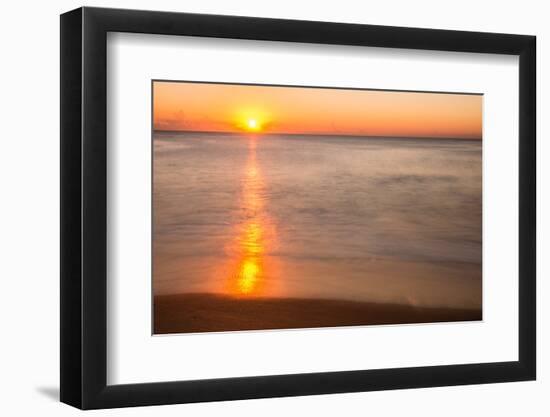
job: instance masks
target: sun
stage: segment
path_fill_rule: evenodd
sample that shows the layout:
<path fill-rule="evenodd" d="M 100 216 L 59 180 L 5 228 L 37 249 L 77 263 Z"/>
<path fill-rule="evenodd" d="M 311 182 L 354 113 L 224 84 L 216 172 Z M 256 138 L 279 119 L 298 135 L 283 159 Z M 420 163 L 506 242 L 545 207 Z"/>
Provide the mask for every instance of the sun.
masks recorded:
<path fill-rule="evenodd" d="M 260 125 L 257 119 L 251 118 L 249 119 L 247 119 L 246 124 L 247 129 L 251 131 L 255 131 L 260 130 Z"/>

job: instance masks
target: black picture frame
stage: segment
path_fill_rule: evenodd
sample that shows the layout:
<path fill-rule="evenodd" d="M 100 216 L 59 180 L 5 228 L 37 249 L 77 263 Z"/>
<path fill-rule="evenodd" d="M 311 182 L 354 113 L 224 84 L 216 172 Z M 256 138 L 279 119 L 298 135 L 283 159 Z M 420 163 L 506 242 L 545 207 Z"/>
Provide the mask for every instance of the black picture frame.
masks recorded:
<path fill-rule="evenodd" d="M 61 15 L 61 209 L 61 401 L 82 409 L 89 409 L 337 393 L 532 380 L 536 377 L 536 97 L 536 38 L 532 36 L 289 20 L 96 8 L 83 7 Z M 519 59 L 519 332 L 519 361 L 436 366 L 265 376 L 118 385 L 107 386 L 107 258 L 107 180 L 106 41 L 108 32 L 122 32 L 328 44 L 517 55 Z"/>

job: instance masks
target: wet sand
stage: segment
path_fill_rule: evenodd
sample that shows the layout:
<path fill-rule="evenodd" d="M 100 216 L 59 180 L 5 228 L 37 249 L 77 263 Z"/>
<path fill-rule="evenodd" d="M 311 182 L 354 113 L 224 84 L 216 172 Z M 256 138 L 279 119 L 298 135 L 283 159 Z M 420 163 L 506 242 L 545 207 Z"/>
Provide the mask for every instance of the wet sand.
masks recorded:
<path fill-rule="evenodd" d="M 480 309 L 471 310 L 463 309 L 416 307 L 407 305 L 373 303 L 337 300 L 290 298 L 241 298 L 205 293 L 154 296 L 154 334 L 202 332 L 305 328 L 363 325 L 421 323 L 482 320 L 482 314 Z"/>

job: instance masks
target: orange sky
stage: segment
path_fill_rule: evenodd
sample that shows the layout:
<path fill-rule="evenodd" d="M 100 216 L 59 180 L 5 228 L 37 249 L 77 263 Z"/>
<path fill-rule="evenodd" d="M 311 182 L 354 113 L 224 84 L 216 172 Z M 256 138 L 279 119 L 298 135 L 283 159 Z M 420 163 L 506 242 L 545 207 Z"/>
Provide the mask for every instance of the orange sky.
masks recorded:
<path fill-rule="evenodd" d="M 308 88 L 259 86 L 155 81 L 153 85 L 154 130 L 183 130 L 237 132 L 252 130 L 263 133 L 316 134 L 333 134 L 375 136 L 482 138 L 482 95 L 418 93 L 385 91 Z"/>

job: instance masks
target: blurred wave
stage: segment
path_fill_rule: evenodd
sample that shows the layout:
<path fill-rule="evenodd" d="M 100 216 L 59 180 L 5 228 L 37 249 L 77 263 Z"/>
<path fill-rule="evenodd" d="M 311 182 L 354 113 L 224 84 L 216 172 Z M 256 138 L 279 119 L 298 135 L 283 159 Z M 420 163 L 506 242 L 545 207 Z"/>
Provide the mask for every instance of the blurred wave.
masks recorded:
<path fill-rule="evenodd" d="M 376 138 L 342 136 L 250 135 L 184 132 L 180 133 L 154 132 L 154 273 L 153 286 L 156 294 L 196 292 L 224 292 L 246 287 L 227 284 L 233 275 L 254 277 L 254 287 L 247 284 L 248 292 L 255 295 L 334 298 L 453 307 L 481 307 L 482 215 L 482 186 L 481 141 L 441 139 Z"/>

